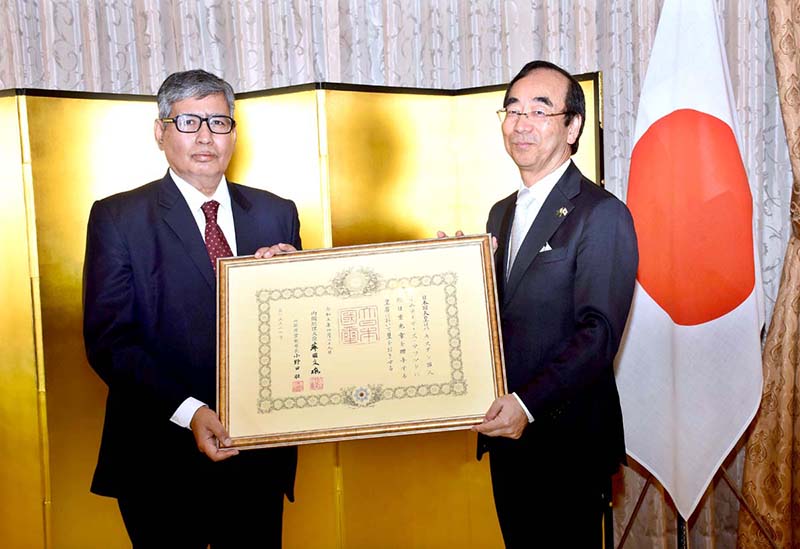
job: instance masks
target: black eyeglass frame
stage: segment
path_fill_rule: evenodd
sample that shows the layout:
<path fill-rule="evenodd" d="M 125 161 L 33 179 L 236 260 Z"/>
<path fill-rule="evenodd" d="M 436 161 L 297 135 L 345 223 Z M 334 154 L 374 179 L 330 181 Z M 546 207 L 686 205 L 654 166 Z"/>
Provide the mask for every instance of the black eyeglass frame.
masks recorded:
<path fill-rule="evenodd" d="M 236 122 L 232 117 L 225 115 L 212 115 L 208 117 L 204 117 L 194 114 L 190 114 L 181 114 L 174 117 L 160 118 L 158 119 L 163 123 L 171 123 L 175 125 L 176 130 L 182 133 L 195 133 L 199 132 L 202 126 L 204 121 L 210 132 L 219 135 L 226 135 L 231 133 L 236 126 Z M 215 131 L 215 130 L 210 123 L 211 120 L 220 118 L 229 120 L 231 124 L 228 131 Z M 196 130 L 193 131 L 181 130 L 179 126 L 179 120 L 189 118 L 199 120 Z"/>
<path fill-rule="evenodd" d="M 502 108 L 495 111 L 502 123 L 509 117 L 507 116 L 513 112 L 515 116 L 525 116 L 526 119 L 535 120 L 537 119 L 542 120 L 551 117 L 573 114 L 575 114 L 574 112 L 569 110 L 555 113 L 546 113 L 538 108 L 530 112 L 520 111 L 515 111 L 517 110 L 510 111 L 506 108 Z M 532 115 L 531 113 L 537 113 Z"/>

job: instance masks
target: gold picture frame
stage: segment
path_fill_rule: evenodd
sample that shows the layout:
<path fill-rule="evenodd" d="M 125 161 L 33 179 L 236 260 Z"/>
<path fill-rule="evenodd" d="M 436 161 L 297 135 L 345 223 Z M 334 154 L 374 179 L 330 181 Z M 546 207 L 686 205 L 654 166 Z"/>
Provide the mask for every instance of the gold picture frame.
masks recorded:
<path fill-rule="evenodd" d="M 480 423 L 491 402 L 506 391 L 490 235 L 485 235 L 356 246 L 296 252 L 263 259 L 248 257 L 221 259 L 218 263 L 218 380 L 217 411 L 236 448 L 257 448 L 461 429 Z"/>

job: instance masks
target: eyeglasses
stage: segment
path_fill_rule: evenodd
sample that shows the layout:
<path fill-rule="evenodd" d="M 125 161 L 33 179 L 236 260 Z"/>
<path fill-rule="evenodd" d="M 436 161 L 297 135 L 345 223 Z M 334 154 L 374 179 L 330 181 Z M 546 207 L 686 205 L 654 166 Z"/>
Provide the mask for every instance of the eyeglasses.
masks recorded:
<path fill-rule="evenodd" d="M 507 109 L 503 108 L 496 111 L 500 121 L 504 123 L 508 118 L 515 122 L 524 117 L 529 120 L 542 121 L 549 117 L 561 116 L 562 115 L 572 114 L 572 111 L 566 111 L 555 113 L 548 113 L 540 109 L 536 109 L 526 112 L 514 109 Z"/>
<path fill-rule="evenodd" d="M 200 129 L 203 122 L 206 122 L 208 129 L 215 134 L 230 134 L 236 124 L 235 120 L 229 116 L 221 115 L 213 115 L 206 118 L 193 114 L 180 114 L 175 117 L 169 118 L 159 118 L 164 123 L 174 123 L 177 130 L 182 133 L 197 133 Z"/>

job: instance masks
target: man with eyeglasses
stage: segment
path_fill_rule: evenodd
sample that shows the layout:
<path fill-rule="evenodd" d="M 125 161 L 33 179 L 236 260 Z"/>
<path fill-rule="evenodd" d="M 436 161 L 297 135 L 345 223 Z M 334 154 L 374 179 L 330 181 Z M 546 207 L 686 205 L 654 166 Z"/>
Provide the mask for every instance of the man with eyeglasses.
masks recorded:
<path fill-rule="evenodd" d="M 84 337 L 89 363 L 109 387 L 105 421 L 92 492 L 117 498 L 121 514 L 134 547 L 280 547 L 284 495 L 292 497 L 296 460 L 295 447 L 240 452 L 230 447 L 230 438 L 213 409 L 216 396 L 216 258 L 234 255 L 266 257 L 300 248 L 299 221 L 295 204 L 271 193 L 229 182 L 224 175 L 236 143 L 233 90 L 227 82 L 203 70 L 192 70 L 169 75 L 157 93 L 159 116 L 154 125 L 155 139 L 170 167 L 164 178 L 94 203 L 89 218 L 84 273 Z"/>
<path fill-rule="evenodd" d="M 621 410 L 614 377 L 613 363 L 628 316 L 638 262 L 637 244 L 631 214 L 622 202 L 584 177 L 570 158 L 577 149 L 585 118 L 585 99 L 579 83 L 563 69 L 544 60 L 528 63 L 508 86 L 500 114 L 505 148 L 521 172 L 519 190 L 491 207 L 486 230 L 497 237 L 495 260 L 505 360 L 509 394 L 497 399 L 488 410 L 484 422 L 473 429 L 479 432 L 479 457 L 488 450 L 496 509 L 506 547 L 601 547 L 601 518 L 610 501 L 611 476 L 625 460 Z"/>

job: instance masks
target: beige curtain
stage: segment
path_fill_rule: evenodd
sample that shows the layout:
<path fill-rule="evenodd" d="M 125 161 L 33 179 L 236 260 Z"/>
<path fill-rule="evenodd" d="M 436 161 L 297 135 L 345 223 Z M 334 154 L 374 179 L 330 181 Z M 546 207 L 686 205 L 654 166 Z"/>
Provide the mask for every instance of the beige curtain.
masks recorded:
<path fill-rule="evenodd" d="M 800 115 L 800 93 L 798 77 L 800 73 L 800 53 L 797 34 L 800 30 L 800 3 L 795 0 L 769 0 L 769 18 L 781 106 L 794 174 L 791 208 L 792 232 L 783 266 L 783 274 L 764 350 L 764 393 L 761 400 L 761 407 L 748 436 L 742 487 L 747 502 L 760 516 L 768 533 L 762 533 L 752 516 L 743 507 L 739 511 L 739 548 L 771 547 L 766 535 L 779 547 L 800 547 L 800 496 L 794 484 L 800 481 L 799 453 L 796 445 L 800 440 L 800 422 L 798 418 L 798 339 L 800 335 L 800 242 Z"/>
<path fill-rule="evenodd" d="M 763 354 L 764 388 L 761 407 L 747 439 L 743 481 L 743 490 L 747 502 L 761 517 L 767 533 L 762 533 L 755 521 L 745 509 L 740 509 L 738 547 L 743 549 L 771 547 L 765 536 L 769 536 L 776 546 L 784 548 L 800 547 L 800 494 L 796 488 L 800 478 L 800 465 L 797 445 L 800 441 L 800 408 L 798 370 L 799 361 L 798 350 L 800 331 L 800 168 L 800 55 L 798 36 L 800 29 L 800 2 L 796 0 L 769 0 L 768 5 L 770 25 L 781 106 L 794 176 L 791 208 L 792 232 L 784 262 L 782 278 Z"/>

